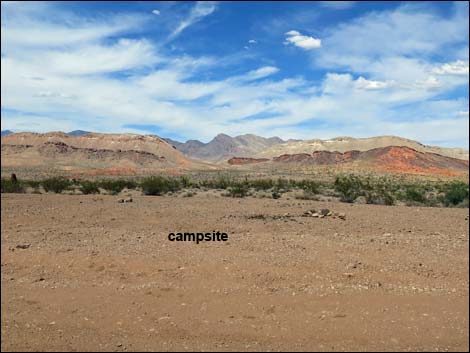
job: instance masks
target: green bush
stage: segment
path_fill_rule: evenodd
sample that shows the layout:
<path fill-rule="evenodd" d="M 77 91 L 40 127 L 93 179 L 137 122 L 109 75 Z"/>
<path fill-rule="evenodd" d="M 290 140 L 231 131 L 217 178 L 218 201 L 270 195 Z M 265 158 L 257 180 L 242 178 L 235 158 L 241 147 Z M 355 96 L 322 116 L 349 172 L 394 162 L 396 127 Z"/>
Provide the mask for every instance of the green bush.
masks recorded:
<path fill-rule="evenodd" d="M 414 203 L 425 203 L 426 201 L 426 191 L 424 187 L 419 185 L 411 184 L 409 184 L 404 186 L 404 192 L 401 197 L 403 199 L 406 201 L 410 201 Z"/>
<path fill-rule="evenodd" d="M 183 188 L 187 188 L 193 186 L 193 184 L 190 179 L 189 177 L 185 176 L 181 176 L 180 179 L 180 184 L 181 184 Z"/>
<path fill-rule="evenodd" d="M 469 192 L 469 185 L 463 182 L 454 182 L 448 185 L 446 189 L 444 198 L 444 202 L 446 206 L 454 205 L 458 205 L 466 202 L 468 206 Z"/>
<path fill-rule="evenodd" d="M 112 193 L 113 194 L 117 194 L 121 192 L 124 188 L 130 189 L 134 189 L 137 187 L 137 183 L 133 181 L 129 180 L 121 179 L 108 179 L 106 180 L 102 180 L 98 183 L 98 187 L 100 187 Z"/>
<path fill-rule="evenodd" d="M 368 188 L 364 182 L 358 177 L 354 175 L 349 175 L 345 176 L 338 176 L 335 180 L 334 184 L 334 188 L 340 195 L 341 200 L 345 202 L 354 202 L 354 200 L 360 196 L 364 196 L 365 192 L 364 191 Z"/>
<path fill-rule="evenodd" d="M 98 185 L 96 182 L 88 181 L 81 181 L 80 184 L 80 189 L 83 194 L 96 194 L 100 193 Z"/>
<path fill-rule="evenodd" d="M 289 180 L 281 178 L 280 178 L 276 180 L 275 186 L 280 192 L 285 191 L 289 191 L 290 189 L 290 184 Z"/>
<path fill-rule="evenodd" d="M 201 186 L 213 189 L 227 189 L 232 185 L 234 184 L 234 180 L 228 175 L 222 174 L 218 174 L 217 178 L 214 178 L 209 180 L 205 180 L 201 182 Z"/>
<path fill-rule="evenodd" d="M 228 191 L 228 195 L 232 197 L 239 197 L 243 198 L 243 197 L 247 196 L 248 192 L 248 188 L 249 189 L 247 184 L 242 182 L 238 182 L 229 187 Z"/>
<path fill-rule="evenodd" d="M 389 179 L 383 178 L 373 179 L 368 177 L 365 182 L 364 193 L 365 199 L 368 204 L 393 205 L 395 202 L 394 191 L 396 191 L 396 186 Z"/>
<path fill-rule="evenodd" d="M 272 179 L 256 179 L 248 181 L 249 185 L 256 190 L 268 190 L 273 188 L 274 187 L 274 183 Z"/>
<path fill-rule="evenodd" d="M 294 183 L 296 184 L 294 185 L 304 190 L 305 195 L 306 194 L 318 194 L 319 192 L 319 184 L 316 182 L 312 180 L 303 180 L 299 182 Z"/>
<path fill-rule="evenodd" d="M 62 177 L 52 177 L 54 178 L 49 178 L 42 181 L 41 183 L 45 191 L 47 192 L 51 191 L 55 193 L 60 193 L 65 190 L 69 189 L 72 184 L 73 183 L 69 180 Z"/>
<path fill-rule="evenodd" d="M 1 193 L 22 193 L 24 192 L 24 188 L 21 182 L 19 180 L 15 183 L 14 183 L 9 179 L 5 178 L 1 178 Z"/>
<path fill-rule="evenodd" d="M 145 195 L 161 195 L 169 192 L 173 192 L 179 190 L 181 186 L 178 180 L 164 177 L 160 176 L 154 176 L 146 178 L 141 182 L 141 186 L 142 190 Z"/>

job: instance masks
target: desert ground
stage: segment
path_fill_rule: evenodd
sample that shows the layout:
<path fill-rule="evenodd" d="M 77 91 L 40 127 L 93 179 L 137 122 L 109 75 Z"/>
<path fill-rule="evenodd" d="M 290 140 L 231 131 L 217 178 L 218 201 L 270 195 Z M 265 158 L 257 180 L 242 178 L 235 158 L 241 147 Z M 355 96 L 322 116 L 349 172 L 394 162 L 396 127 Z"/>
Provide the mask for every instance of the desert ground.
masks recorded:
<path fill-rule="evenodd" d="M 469 351 L 469 252 L 468 209 L 366 205 L 287 199 L 229 199 L 209 190 L 193 197 L 133 195 L 133 203 L 118 203 L 119 195 L 1 194 L 1 267 L 2 351 L 131 351 L 136 350 L 187 351 L 278 351 L 283 350 L 306 351 L 368 350 L 401 351 Z M 172 242 L 167 239 L 170 232 L 210 232 L 214 230 L 229 233 L 228 242 Z M 315 218 L 302 216 L 305 211 L 322 208 L 346 214 L 345 220 L 336 217 Z"/>

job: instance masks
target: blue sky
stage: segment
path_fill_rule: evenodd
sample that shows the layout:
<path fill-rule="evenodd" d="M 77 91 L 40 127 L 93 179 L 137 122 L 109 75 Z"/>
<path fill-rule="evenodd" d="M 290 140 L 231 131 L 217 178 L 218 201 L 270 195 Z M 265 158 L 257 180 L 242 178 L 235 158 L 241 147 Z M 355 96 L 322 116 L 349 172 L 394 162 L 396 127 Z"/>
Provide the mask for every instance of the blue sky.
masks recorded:
<path fill-rule="evenodd" d="M 436 145 L 468 148 L 469 104 L 468 96 L 469 74 L 469 11 L 467 2 L 191 2 L 3 2 L 1 25 L 1 130 L 26 131 L 67 131 L 78 129 L 101 132 L 156 134 L 181 140 L 192 139 L 207 141 L 219 133 L 234 135 L 252 133 L 267 137 L 312 139 L 342 136 L 363 137 L 381 135 L 397 135 Z"/>

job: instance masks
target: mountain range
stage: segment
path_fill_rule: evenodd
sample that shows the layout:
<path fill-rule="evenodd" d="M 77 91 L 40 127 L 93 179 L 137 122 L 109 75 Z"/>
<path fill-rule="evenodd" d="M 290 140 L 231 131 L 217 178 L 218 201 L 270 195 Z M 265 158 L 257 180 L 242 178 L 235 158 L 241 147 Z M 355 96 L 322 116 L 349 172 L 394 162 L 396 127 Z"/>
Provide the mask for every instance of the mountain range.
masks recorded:
<path fill-rule="evenodd" d="M 278 137 L 265 138 L 252 134 L 247 134 L 234 137 L 224 134 L 219 134 L 208 143 L 204 143 L 197 140 L 189 140 L 184 143 L 165 138 L 165 140 L 187 156 L 204 160 L 217 161 L 226 160 L 234 156 L 243 157 L 250 157 L 264 150 L 269 147 L 286 142 Z"/>
<path fill-rule="evenodd" d="M 196 140 L 190 140 L 184 143 L 151 135 L 123 134 L 102 134 L 79 130 L 68 133 L 58 132 L 44 133 L 16 133 L 2 134 L 1 143 L 1 161 L 2 173 L 17 169 L 47 173 L 62 172 L 74 174 L 103 175 L 115 174 L 122 175 L 147 174 L 162 172 L 178 173 L 190 170 L 221 170 L 235 168 L 246 168 L 250 170 L 267 167 L 272 169 L 287 168 L 292 172 L 299 168 L 321 166 L 331 166 L 350 169 L 361 168 L 378 169 L 393 172 L 420 174 L 453 175 L 468 173 L 468 150 L 424 145 L 419 142 L 394 136 L 383 136 L 367 138 L 340 137 L 328 140 L 291 140 L 285 141 L 277 137 L 266 138 L 250 134 L 233 137 L 223 134 L 218 135 L 207 144 Z"/>

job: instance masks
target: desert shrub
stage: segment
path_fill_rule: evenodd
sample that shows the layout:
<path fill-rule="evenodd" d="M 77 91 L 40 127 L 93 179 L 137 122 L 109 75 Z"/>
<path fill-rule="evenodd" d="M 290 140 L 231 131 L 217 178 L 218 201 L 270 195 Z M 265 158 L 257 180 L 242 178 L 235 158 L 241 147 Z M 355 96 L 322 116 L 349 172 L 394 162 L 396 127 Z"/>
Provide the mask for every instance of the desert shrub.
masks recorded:
<path fill-rule="evenodd" d="M 80 191 L 84 194 L 95 194 L 100 193 L 98 183 L 90 181 L 81 181 L 80 184 Z"/>
<path fill-rule="evenodd" d="M 289 180 L 281 178 L 280 178 L 276 180 L 275 184 L 275 188 L 281 192 L 289 191 L 290 189 L 290 184 Z"/>
<path fill-rule="evenodd" d="M 395 202 L 394 191 L 396 190 L 396 186 L 391 180 L 384 178 L 373 179 L 368 177 L 365 181 L 364 190 L 364 194 L 367 204 L 393 205 Z"/>
<path fill-rule="evenodd" d="M 65 190 L 69 189 L 72 184 L 73 183 L 69 180 L 62 177 L 53 177 L 43 180 L 41 183 L 45 191 L 47 192 L 51 191 L 55 193 L 60 193 Z"/>
<path fill-rule="evenodd" d="M 228 188 L 228 196 L 233 197 L 239 197 L 243 198 L 243 197 L 247 196 L 249 188 L 246 182 L 237 182 Z"/>
<path fill-rule="evenodd" d="M 275 187 L 272 193 L 272 198 L 275 199 L 279 199 L 281 197 L 281 193 L 277 187 Z"/>
<path fill-rule="evenodd" d="M 304 194 L 318 194 L 319 192 L 319 184 L 316 182 L 312 180 L 301 180 L 303 181 L 295 182 L 295 186 L 301 188 L 303 191 L 304 189 Z"/>
<path fill-rule="evenodd" d="M 345 202 L 352 202 L 360 196 L 364 196 L 365 192 L 364 192 L 368 187 L 358 176 L 352 175 L 347 175 L 341 176 L 336 177 L 334 184 L 334 188 L 340 195 L 341 200 Z"/>
<path fill-rule="evenodd" d="M 249 181 L 249 185 L 256 190 L 268 190 L 274 187 L 274 183 L 275 184 L 272 179 L 255 179 Z"/>
<path fill-rule="evenodd" d="M 125 188 L 130 189 L 134 189 L 137 187 L 137 183 L 131 180 L 119 179 L 105 179 L 107 180 L 102 180 L 98 182 L 97 186 L 102 188 L 114 194 L 118 194 L 119 193 Z"/>
<path fill-rule="evenodd" d="M 463 182 L 453 182 L 446 187 L 444 198 L 444 203 L 446 206 L 463 204 L 468 206 L 469 194 L 469 185 Z"/>
<path fill-rule="evenodd" d="M 193 186 L 193 184 L 188 176 L 181 176 L 180 179 L 180 183 L 183 188 L 188 188 L 192 186 Z"/>
<path fill-rule="evenodd" d="M 369 204 L 388 205 L 392 205 L 395 203 L 395 199 L 393 195 L 388 191 L 384 189 L 380 188 L 374 188 L 374 189 L 366 191 L 365 194 L 365 198 L 367 203 Z"/>
<path fill-rule="evenodd" d="M 401 199 L 414 203 L 425 203 L 426 201 L 426 191 L 424 187 L 419 185 L 413 184 L 407 184 L 409 185 L 405 185 L 403 193 L 401 195 Z"/>
<path fill-rule="evenodd" d="M 178 191 L 181 187 L 179 180 L 165 177 L 161 176 L 153 176 L 144 179 L 140 184 L 143 192 L 146 195 L 161 195 L 170 192 Z"/>
<path fill-rule="evenodd" d="M 193 192 L 190 191 L 186 192 L 184 195 L 183 193 L 183 197 L 192 197 L 197 194 L 195 193 L 197 192 Z"/>
<path fill-rule="evenodd" d="M 22 193 L 24 192 L 24 188 L 21 182 L 19 180 L 15 183 L 13 182 L 9 179 L 5 178 L 1 178 L 1 193 Z"/>
<path fill-rule="evenodd" d="M 223 174 L 219 174 L 217 177 L 210 180 L 205 180 L 201 182 L 201 185 L 212 189 L 226 189 L 230 187 L 234 182 L 233 178 L 232 178 L 228 175 Z"/>

